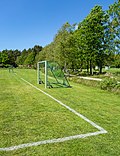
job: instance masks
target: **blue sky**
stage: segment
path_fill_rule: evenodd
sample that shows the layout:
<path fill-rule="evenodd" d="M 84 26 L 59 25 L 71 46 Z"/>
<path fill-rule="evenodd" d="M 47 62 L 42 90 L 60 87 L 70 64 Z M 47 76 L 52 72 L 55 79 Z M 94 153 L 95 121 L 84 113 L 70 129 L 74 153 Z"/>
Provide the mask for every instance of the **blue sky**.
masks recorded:
<path fill-rule="evenodd" d="M 117 0 L 0 0 L 0 52 L 4 49 L 17 49 L 21 50 L 31 48 L 35 45 L 45 46 L 46 45 L 53 41 L 54 36 L 61 27 L 65 22 L 69 22 L 71 24 L 78 23 L 84 19 L 90 12 L 90 11 L 94 6 L 98 4 L 98 5 L 103 6 L 103 10 L 109 9 L 108 8 L 108 6 L 114 3 Z"/>

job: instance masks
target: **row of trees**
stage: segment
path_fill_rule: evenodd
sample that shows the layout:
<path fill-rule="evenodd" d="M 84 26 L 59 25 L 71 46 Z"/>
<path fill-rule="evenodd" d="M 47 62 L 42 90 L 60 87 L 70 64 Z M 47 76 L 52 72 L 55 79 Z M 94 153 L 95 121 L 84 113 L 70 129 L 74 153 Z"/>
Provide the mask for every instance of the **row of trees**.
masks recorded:
<path fill-rule="evenodd" d="M 21 52 L 20 51 L 16 49 L 17 50 L 6 50 L 8 49 L 4 50 L 1 52 L 0 53 L 0 67 L 6 67 L 10 65 L 13 65 L 15 68 L 17 66 L 16 62 L 17 58 L 21 55 Z"/>
<path fill-rule="evenodd" d="M 93 72 L 93 67 L 98 66 L 99 67 L 99 71 L 101 74 L 103 65 L 111 65 L 111 64 L 117 67 L 120 67 L 120 1 L 118 1 L 111 5 L 107 11 L 103 11 L 101 6 L 96 6 L 94 7 L 86 18 L 78 24 L 75 24 L 71 25 L 67 22 L 62 26 L 55 36 L 53 42 L 43 48 L 40 46 L 34 46 L 34 48 L 31 48 L 27 50 L 25 48 L 21 53 L 17 50 L 18 52 L 16 57 L 14 57 L 14 61 L 9 62 L 10 64 L 14 62 L 18 65 L 24 65 L 35 66 L 37 61 L 41 60 L 45 60 L 54 61 L 58 62 L 64 70 L 69 69 L 76 70 L 74 69 L 79 69 L 82 71 L 85 67 L 90 74 L 94 73 Z M 0 54 L 0 64 L 3 63 L 9 63 L 4 61 L 3 57 L 5 52 L 3 50 Z M 16 54 L 13 51 L 14 55 Z"/>
<path fill-rule="evenodd" d="M 1 53 L 0 51 L 0 66 L 3 67 L 7 67 L 11 65 L 15 67 L 20 66 L 18 65 L 27 66 L 34 66 L 37 61 L 36 59 L 39 54 L 40 51 L 41 53 L 42 47 L 43 46 L 36 45 L 32 48 L 27 49 L 29 50 L 24 49 L 22 52 L 18 50 L 7 50 L 7 49 L 2 51 Z"/>
<path fill-rule="evenodd" d="M 36 45 L 32 48 L 27 49 L 29 50 L 24 49 L 19 57 L 17 58 L 16 63 L 19 65 L 27 66 L 31 67 L 36 66 L 37 60 L 38 60 L 37 57 L 41 51 L 42 50 L 42 46 Z"/>
<path fill-rule="evenodd" d="M 64 69 L 80 69 L 87 68 L 87 70 L 91 75 L 93 72 L 93 67 L 98 66 L 99 66 L 99 71 L 101 74 L 103 65 L 110 65 L 112 64 L 116 66 L 116 67 L 120 67 L 120 2 L 117 2 L 110 6 L 108 11 L 103 11 L 101 6 L 96 6 L 92 9 L 90 13 L 83 21 L 78 24 L 78 28 L 76 31 L 76 25 L 70 25 L 68 22 L 63 25 L 56 35 L 52 43 L 43 48 L 42 52 L 39 55 L 39 59 L 43 60 L 43 59 L 55 61 L 59 62 L 59 63 L 63 68 Z"/>

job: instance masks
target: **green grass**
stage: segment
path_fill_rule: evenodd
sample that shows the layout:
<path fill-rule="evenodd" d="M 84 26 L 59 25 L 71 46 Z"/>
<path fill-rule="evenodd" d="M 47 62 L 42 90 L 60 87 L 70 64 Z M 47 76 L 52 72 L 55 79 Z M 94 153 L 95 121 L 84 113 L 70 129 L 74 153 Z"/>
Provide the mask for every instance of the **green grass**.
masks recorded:
<path fill-rule="evenodd" d="M 106 91 L 103 91 L 97 88 L 85 86 L 80 84 L 72 83 L 71 82 L 72 88 L 54 88 L 45 90 L 44 85 L 40 85 L 36 84 L 36 71 L 28 69 L 18 69 L 14 70 L 17 75 L 10 73 L 6 70 L 0 70 L 0 133 L 0 147 L 7 147 L 25 143 L 33 142 L 48 139 L 56 138 L 85 133 L 98 131 L 89 124 L 66 109 L 45 95 L 31 87 L 20 79 L 21 77 L 48 93 L 72 108 L 84 115 L 88 118 L 107 130 L 109 133 L 96 136 L 92 136 L 87 138 L 68 141 L 61 143 L 49 144 L 33 147 L 25 148 L 13 151 L 4 152 L 0 152 L 1 155 L 10 156 L 48 156 L 87 156 L 85 155 L 94 156 L 109 156 L 113 155 L 120 156 L 120 146 L 119 148 L 120 140 L 120 99 L 119 95 L 115 95 Z"/>

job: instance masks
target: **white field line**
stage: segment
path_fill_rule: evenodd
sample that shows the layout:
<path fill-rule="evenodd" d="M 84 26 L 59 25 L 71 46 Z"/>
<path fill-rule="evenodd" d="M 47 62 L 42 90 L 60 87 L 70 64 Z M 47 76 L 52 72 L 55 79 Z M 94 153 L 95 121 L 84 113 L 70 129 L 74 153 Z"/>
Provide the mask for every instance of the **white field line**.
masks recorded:
<path fill-rule="evenodd" d="M 84 116 L 73 109 L 63 103 L 55 98 L 49 94 L 40 89 L 29 82 L 22 78 L 20 78 L 34 88 L 38 90 L 44 94 L 51 98 L 58 103 L 66 108 L 70 111 L 72 112 L 86 121 L 99 130 L 102 130 L 100 131 L 104 130 L 104 129 L 93 122 Z"/>
<path fill-rule="evenodd" d="M 35 142 L 22 144 L 15 146 L 8 147 L 2 148 L 0 148 L 0 151 L 9 151 L 16 150 L 22 148 L 34 146 L 36 146 L 44 144 L 57 143 L 66 141 L 76 139 L 83 138 L 91 136 L 93 136 L 101 134 L 107 133 L 107 131 L 90 120 L 84 116 L 68 106 L 63 103 L 55 98 L 49 94 L 40 89 L 29 82 L 22 78 L 21 78 L 22 80 L 34 88 L 46 95 L 61 105 L 70 111 L 78 116 L 83 119 L 94 127 L 98 129 L 99 131 L 96 132 L 83 134 L 71 136 L 61 138 L 46 140 Z"/>
<path fill-rule="evenodd" d="M 26 147 L 30 147 L 35 146 L 47 144 L 58 143 L 71 140 L 76 139 L 85 138 L 91 136 L 100 135 L 98 134 L 102 134 L 106 133 L 102 131 L 99 131 L 91 133 L 77 135 L 73 136 L 66 137 L 62 138 L 53 139 L 49 140 L 46 140 L 35 142 L 22 144 L 15 146 L 8 147 L 4 148 L 0 148 L 0 151 L 11 151 L 24 148 Z"/>

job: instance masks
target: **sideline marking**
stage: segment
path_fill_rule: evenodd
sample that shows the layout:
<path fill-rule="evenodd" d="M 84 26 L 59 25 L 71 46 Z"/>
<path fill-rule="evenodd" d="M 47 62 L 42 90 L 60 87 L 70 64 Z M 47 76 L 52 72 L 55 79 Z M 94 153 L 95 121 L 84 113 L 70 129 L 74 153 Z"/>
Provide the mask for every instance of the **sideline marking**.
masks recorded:
<path fill-rule="evenodd" d="M 98 129 L 99 131 L 94 132 L 90 133 L 83 134 L 71 136 L 61 138 L 46 140 L 35 142 L 22 144 L 14 146 L 2 148 L 0 148 L 0 151 L 11 151 L 27 147 L 36 146 L 45 144 L 58 143 L 70 140 L 84 138 L 91 136 L 95 136 L 100 134 L 104 134 L 108 132 L 103 128 L 99 126 L 84 116 L 68 106 L 63 103 L 55 98 L 49 94 L 40 89 L 29 82 L 22 78 L 20 79 L 22 80 L 34 88 L 46 95 L 61 105 L 67 109 L 72 112 L 76 115 L 83 119 L 94 127 Z"/>
<path fill-rule="evenodd" d="M 84 116 L 73 109 L 63 103 L 55 98 L 49 94 L 40 89 L 29 82 L 22 78 L 20 78 L 34 88 L 38 90 L 44 94 L 51 98 L 58 103 L 66 108 L 70 111 L 72 112 L 86 121 L 96 128 L 101 131 L 104 130 L 104 129 L 93 122 Z"/>
<path fill-rule="evenodd" d="M 8 147 L 4 148 L 0 148 L 0 151 L 11 151 L 24 148 L 26 147 L 30 147 L 35 146 L 47 144 L 58 143 L 66 141 L 75 139 L 84 138 L 91 136 L 100 135 L 98 134 L 102 134 L 106 133 L 102 131 L 99 131 L 91 133 L 77 135 L 73 136 L 72 136 L 61 138 L 56 139 L 46 140 L 35 142 L 30 143 L 22 144 L 15 146 Z"/>

